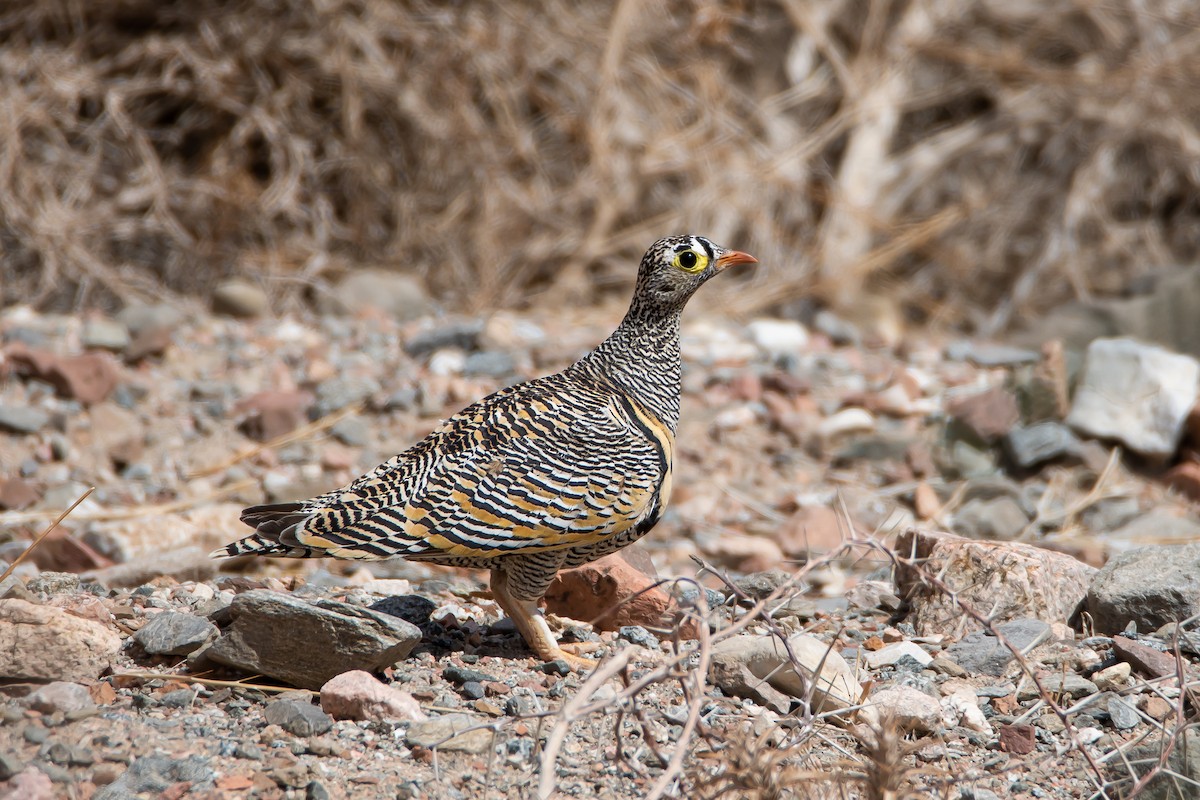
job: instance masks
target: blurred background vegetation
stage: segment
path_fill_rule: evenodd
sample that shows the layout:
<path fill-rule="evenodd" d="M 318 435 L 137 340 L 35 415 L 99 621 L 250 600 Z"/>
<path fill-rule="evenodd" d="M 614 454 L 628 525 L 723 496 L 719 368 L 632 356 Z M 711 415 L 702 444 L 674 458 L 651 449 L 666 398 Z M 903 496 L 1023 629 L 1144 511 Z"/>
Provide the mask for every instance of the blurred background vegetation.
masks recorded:
<path fill-rule="evenodd" d="M 991 333 L 1068 299 L 1120 293 L 1138 277 L 1198 259 L 1200 227 L 1200 9 L 1184 0 L 743 0 L 622 0 L 614 4 L 542 0 L 442 3 L 377 0 L 106 0 L 9 0 L 0 16 L 0 304 L 29 303 L 44 309 L 115 308 L 136 299 L 202 295 L 218 278 L 239 273 L 262 281 L 284 310 L 358 266 L 388 267 L 421 275 L 446 306 L 475 310 L 625 294 L 644 246 L 666 232 L 699 232 L 758 255 L 762 267 L 713 298 L 737 314 L 811 302 L 845 311 L 882 307 L 906 321 Z"/>

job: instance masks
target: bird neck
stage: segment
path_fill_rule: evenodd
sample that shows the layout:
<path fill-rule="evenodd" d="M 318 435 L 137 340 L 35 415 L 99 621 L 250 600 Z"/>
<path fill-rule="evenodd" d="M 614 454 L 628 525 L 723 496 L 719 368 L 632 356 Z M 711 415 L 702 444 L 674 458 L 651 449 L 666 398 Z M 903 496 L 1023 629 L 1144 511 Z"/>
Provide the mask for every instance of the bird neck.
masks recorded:
<path fill-rule="evenodd" d="M 680 314 L 682 307 L 668 311 L 646 309 L 634 304 L 614 332 L 602 343 L 572 367 L 621 388 L 652 413 L 674 433 L 679 422 L 681 385 Z"/>

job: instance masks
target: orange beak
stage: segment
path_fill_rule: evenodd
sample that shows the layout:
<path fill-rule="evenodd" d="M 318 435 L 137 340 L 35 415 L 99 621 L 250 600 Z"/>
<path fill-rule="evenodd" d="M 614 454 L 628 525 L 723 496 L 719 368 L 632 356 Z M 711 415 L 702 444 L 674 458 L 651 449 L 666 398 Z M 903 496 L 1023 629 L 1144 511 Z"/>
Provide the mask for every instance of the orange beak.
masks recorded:
<path fill-rule="evenodd" d="M 717 260 L 716 265 L 719 272 L 731 266 L 743 264 L 748 264 L 759 263 L 755 257 L 744 252 L 743 251 L 728 251 Z"/>

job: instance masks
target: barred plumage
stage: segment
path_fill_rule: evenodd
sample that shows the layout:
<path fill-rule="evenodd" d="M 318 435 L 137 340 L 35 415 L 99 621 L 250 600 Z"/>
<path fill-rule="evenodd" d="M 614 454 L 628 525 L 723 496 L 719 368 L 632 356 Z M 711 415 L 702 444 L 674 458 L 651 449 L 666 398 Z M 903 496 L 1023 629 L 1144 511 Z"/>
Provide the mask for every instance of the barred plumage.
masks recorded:
<path fill-rule="evenodd" d="M 637 540 L 654 526 L 669 500 L 680 395 L 679 319 L 685 304 L 699 286 L 728 266 L 756 261 L 745 253 L 722 249 L 700 236 L 678 236 L 658 240 L 643 257 L 631 307 L 615 332 L 592 352 L 560 373 L 505 388 L 461 411 L 420 442 L 342 488 L 301 503 L 262 505 L 246 509 L 241 517 L 256 533 L 213 552 L 214 558 L 253 554 L 273 556 L 378 559 L 398 557 L 492 570 L 492 593 L 540 657 L 589 663 L 559 648 L 536 607 L 557 571 L 591 561 Z"/>

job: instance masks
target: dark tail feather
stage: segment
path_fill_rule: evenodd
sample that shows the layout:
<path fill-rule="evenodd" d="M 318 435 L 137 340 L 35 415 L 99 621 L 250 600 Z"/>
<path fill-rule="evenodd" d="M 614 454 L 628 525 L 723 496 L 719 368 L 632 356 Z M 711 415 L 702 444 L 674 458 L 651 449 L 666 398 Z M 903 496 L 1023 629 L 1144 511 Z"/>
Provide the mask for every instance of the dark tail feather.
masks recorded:
<path fill-rule="evenodd" d="M 303 505 L 299 503 L 286 503 L 253 506 L 245 509 L 240 516 L 241 521 L 254 528 L 256 532 L 246 537 L 209 553 L 211 558 L 226 558 L 244 555 L 259 555 L 279 557 L 304 558 L 323 554 L 309 548 L 300 546 L 293 542 L 281 541 L 281 537 L 290 529 L 308 518 L 311 513 L 303 511 Z"/>

